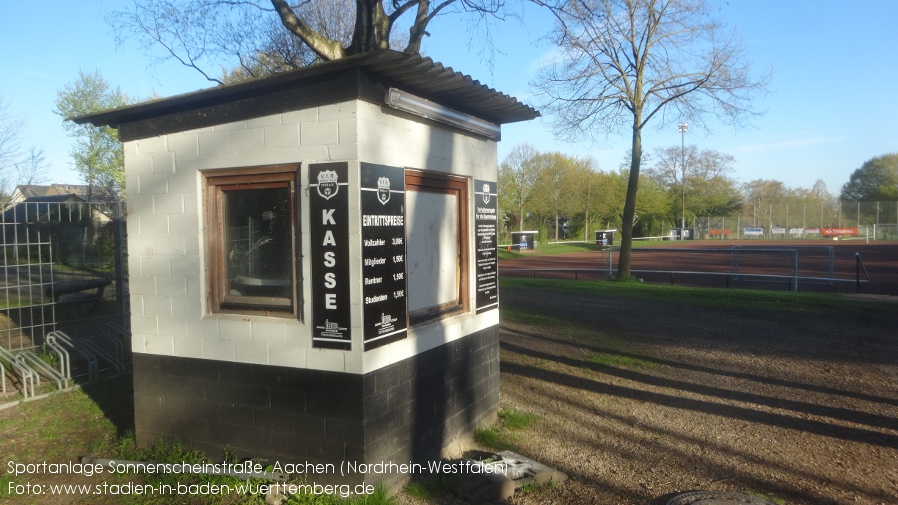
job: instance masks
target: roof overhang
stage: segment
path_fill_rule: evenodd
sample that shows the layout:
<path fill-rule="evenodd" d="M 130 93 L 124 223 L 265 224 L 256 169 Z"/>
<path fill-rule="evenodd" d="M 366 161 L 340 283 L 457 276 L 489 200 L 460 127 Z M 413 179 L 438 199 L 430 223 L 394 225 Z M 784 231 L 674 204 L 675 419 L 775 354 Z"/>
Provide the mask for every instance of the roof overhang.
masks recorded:
<path fill-rule="evenodd" d="M 353 99 L 383 104 L 389 87 L 397 88 L 460 112 L 498 125 L 534 119 L 541 115 L 536 110 L 467 76 L 424 57 L 390 50 L 381 50 L 305 67 L 263 78 L 230 85 L 226 85 L 73 118 L 76 123 L 116 127 L 122 141 L 133 140 L 242 120 Z"/>

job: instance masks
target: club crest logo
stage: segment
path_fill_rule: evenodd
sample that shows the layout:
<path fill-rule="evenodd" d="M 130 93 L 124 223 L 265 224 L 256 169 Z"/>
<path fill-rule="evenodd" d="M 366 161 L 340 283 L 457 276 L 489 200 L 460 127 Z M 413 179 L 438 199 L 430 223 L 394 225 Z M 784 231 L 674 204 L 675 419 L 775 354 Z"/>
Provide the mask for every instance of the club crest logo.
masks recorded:
<path fill-rule="evenodd" d="M 389 178 L 385 177 L 379 177 L 377 183 L 377 191 L 378 199 L 381 204 L 386 204 L 390 199 L 390 182 Z"/>
<path fill-rule="evenodd" d="M 488 204 L 490 201 L 491 196 L 490 193 L 490 187 L 488 183 L 484 183 L 482 193 L 483 200 L 484 204 Z"/>
<path fill-rule="evenodd" d="M 339 188 L 338 183 L 338 176 L 336 172 L 332 170 L 326 170 L 319 173 L 317 177 L 318 182 L 317 189 L 318 194 L 326 200 L 331 198 L 337 194 Z"/>

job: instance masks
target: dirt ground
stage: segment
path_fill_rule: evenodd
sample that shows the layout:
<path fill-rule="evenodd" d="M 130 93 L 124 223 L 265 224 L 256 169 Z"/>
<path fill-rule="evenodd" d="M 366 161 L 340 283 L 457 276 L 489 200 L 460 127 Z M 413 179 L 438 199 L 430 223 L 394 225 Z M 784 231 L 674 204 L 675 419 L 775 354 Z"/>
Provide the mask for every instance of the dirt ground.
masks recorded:
<path fill-rule="evenodd" d="M 539 413 L 539 422 L 516 442 L 521 453 L 566 472 L 572 479 L 560 486 L 514 497 L 514 504 L 594 504 L 663 505 L 674 495 L 691 490 L 740 491 L 788 504 L 898 504 L 898 304 L 865 302 L 865 307 L 828 317 L 805 317 L 791 310 L 759 314 L 737 309 L 715 310 L 683 303 L 639 301 L 610 296 L 594 297 L 529 289 L 501 290 L 502 310 L 518 309 L 535 316 L 546 315 L 565 323 L 553 330 L 502 320 L 502 406 Z"/>
<path fill-rule="evenodd" d="M 878 297 L 840 313 L 808 316 L 790 309 L 757 313 L 733 307 L 713 309 L 689 303 L 586 295 L 568 292 L 502 288 L 501 407 L 539 414 L 538 421 L 515 438 L 515 450 L 570 475 L 566 483 L 514 496 L 513 505 L 560 504 L 663 505 L 676 494 L 692 490 L 722 490 L 748 493 L 789 505 L 850 504 L 898 504 L 898 303 Z M 883 291 L 898 289 L 898 282 L 883 282 L 897 266 L 898 256 L 879 248 L 864 258 L 878 256 L 872 272 Z M 46 445 L 77 456 L 78 444 L 49 440 L 29 443 L 29 451 Z M 508 316 L 516 313 L 544 319 L 541 325 Z M 0 417 L 18 415 L 22 409 L 8 409 Z M 424 503 L 403 495 L 399 503 Z"/>

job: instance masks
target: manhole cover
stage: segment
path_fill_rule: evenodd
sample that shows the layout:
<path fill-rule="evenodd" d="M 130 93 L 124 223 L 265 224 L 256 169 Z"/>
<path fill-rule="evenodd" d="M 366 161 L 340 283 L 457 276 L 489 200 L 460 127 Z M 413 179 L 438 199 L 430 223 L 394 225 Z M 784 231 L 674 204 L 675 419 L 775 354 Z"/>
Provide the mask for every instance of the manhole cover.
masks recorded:
<path fill-rule="evenodd" d="M 777 505 L 770 501 L 740 493 L 730 492 L 704 491 L 692 492 L 679 495 L 667 502 L 667 505 Z"/>

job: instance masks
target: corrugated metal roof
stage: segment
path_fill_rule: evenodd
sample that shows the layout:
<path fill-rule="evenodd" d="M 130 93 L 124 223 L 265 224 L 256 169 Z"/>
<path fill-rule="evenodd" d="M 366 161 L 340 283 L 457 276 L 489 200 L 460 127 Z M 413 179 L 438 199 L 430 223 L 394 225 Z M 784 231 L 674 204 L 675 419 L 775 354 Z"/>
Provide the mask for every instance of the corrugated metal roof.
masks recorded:
<path fill-rule="evenodd" d="M 540 116 L 538 111 L 512 97 L 497 91 L 468 76 L 425 57 L 389 50 L 381 50 L 314 65 L 278 74 L 270 77 L 207 89 L 111 110 L 72 118 L 75 123 L 118 127 L 124 124 L 150 120 L 195 109 L 212 107 L 238 100 L 244 100 L 289 88 L 291 84 L 299 85 L 305 81 L 352 69 L 361 69 L 396 87 L 468 114 L 499 124 L 530 120 Z"/>

